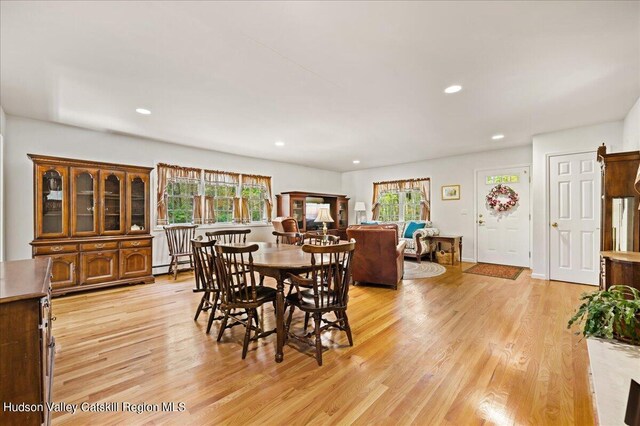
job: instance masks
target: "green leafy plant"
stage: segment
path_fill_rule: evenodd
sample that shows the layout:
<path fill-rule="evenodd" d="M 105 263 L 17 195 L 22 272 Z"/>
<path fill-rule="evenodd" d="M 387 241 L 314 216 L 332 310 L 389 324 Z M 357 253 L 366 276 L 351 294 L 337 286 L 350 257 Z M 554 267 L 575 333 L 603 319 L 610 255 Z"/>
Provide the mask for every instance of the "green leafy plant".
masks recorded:
<path fill-rule="evenodd" d="M 631 286 L 613 286 L 608 289 L 584 294 L 580 298 L 583 302 L 568 323 L 568 329 L 575 323 L 579 324 L 585 322 L 581 333 L 586 337 L 595 337 L 611 339 L 616 339 L 640 346 L 640 291 Z"/>

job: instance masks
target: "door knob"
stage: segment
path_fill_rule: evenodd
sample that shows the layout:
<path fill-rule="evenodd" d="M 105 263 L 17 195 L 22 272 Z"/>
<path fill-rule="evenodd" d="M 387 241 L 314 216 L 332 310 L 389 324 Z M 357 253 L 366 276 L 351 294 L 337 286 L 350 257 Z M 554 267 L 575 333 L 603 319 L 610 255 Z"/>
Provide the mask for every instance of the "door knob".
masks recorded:
<path fill-rule="evenodd" d="M 559 227 L 558 226 L 558 223 L 556 222 L 554 222 L 550 225 L 555 228 Z"/>
<path fill-rule="evenodd" d="M 479 220 L 478 223 L 479 224 L 481 225 L 485 223 L 484 222 L 483 220 Z"/>

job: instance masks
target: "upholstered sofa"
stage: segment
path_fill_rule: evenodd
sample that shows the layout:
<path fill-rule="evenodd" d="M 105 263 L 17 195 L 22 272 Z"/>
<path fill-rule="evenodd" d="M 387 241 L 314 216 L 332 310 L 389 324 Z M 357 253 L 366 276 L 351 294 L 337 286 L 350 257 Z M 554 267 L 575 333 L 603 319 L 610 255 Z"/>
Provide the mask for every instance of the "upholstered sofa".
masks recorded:
<path fill-rule="evenodd" d="M 349 239 L 354 239 L 356 244 L 352 262 L 352 277 L 354 284 L 363 282 L 391 286 L 396 290 L 398 282 L 402 279 L 404 272 L 404 255 L 406 242 L 398 240 L 398 227 L 394 224 L 374 226 L 353 225 L 347 228 L 347 235 Z"/>
<path fill-rule="evenodd" d="M 419 262 L 428 254 L 431 258 L 436 249 L 436 245 L 430 241 L 428 237 L 439 235 L 440 233 L 439 229 L 434 227 L 432 221 L 411 221 L 407 222 L 365 222 L 361 226 L 385 225 L 397 225 L 399 240 L 406 242 L 404 256 L 414 258 Z M 423 227 L 414 230 L 414 227 L 408 228 L 413 223 Z"/>

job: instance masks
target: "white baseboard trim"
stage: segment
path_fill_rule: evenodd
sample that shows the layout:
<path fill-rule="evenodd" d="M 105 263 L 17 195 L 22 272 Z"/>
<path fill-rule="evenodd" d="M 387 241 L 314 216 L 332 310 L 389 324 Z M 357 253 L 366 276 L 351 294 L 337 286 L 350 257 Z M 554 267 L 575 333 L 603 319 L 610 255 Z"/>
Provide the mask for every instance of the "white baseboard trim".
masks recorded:
<path fill-rule="evenodd" d="M 476 259 L 472 258 L 467 258 L 463 257 L 462 260 L 464 262 L 476 263 Z"/>
<path fill-rule="evenodd" d="M 536 273 L 532 273 L 531 276 L 531 278 L 538 279 L 547 280 L 547 278 L 545 274 Z"/>

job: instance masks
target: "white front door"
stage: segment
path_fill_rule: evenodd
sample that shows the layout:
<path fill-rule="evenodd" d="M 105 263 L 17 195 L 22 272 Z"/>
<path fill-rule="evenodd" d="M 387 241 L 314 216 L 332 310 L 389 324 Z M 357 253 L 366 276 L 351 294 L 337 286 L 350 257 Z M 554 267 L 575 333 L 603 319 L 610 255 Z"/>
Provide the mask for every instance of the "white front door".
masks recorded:
<path fill-rule="evenodd" d="M 529 267 L 530 261 L 530 167 L 520 167 L 478 171 L 476 194 L 477 200 L 478 262 Z M 492 207 L 486 198 L 491 191 L 499 186 L 503 188 L 506 194 L 500 194 L 494 197 L 499 204 Z M 509 206 L 505 211 L 499 211 L 499 205 L 506 206 L 510 200 L 509 193 L 515 194 L 518 200 L 514 206 Z"/>
<path fill-rule="evenodd" d="M 600 186 L 601 178 L 600 169 L 597 165 L 595 152 L 553 156 L 549 157 L 549 194 L 550 270 L 550 279 L 596 285 L 598 285 L 600 233 Z"/>

